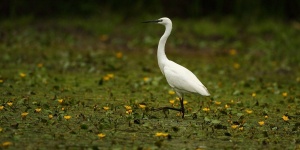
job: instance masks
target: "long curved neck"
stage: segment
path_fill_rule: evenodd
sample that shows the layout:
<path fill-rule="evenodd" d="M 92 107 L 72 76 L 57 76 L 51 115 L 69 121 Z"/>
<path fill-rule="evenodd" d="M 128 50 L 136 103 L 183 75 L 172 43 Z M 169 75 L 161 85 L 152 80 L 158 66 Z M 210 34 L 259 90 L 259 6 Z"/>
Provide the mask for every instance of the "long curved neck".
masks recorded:
<path fill-rule="evenodd" d="M 168 38 L 171 32 L 172 28 L 172 24 L 169 24 L 165 25 L 165 31 L 163 35 L 160 39 L 158 46 L 157 53 L 158 62 L 160 69 L 163 72 L 161 73 L 165 73 L 163 71 L 164 64 L 166 60 L 167 62 L 168 58 L 166 57 L 165 50 L 165 45 Z"/>

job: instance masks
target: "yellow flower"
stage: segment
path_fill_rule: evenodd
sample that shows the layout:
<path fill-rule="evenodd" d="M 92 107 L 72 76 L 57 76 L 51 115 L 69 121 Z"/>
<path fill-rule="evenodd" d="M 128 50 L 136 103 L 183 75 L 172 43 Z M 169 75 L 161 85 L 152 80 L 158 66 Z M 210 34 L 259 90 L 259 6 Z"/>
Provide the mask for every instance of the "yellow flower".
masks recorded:
<path fill-rule="evenodd" d="M 107 76 L 104 76 L 103 79 L 105 81 L 107 81 L 111 79 Z"/>
<path fill-rule="evenodd" d="M 222 103 L 218 101 L 215 101 L 216 106 L 217 105 L 220 105 Z"/>
<path fill-rule="evenodd" d="M 283 98 L 284 97 L 287 97 L 288 93 L 286 92 L 282 93 Z"/>
<path fill-rule="evenodd" d="M 67 115 L 68 116 L 64 116 L 64 119 L 68 120 L 71 119 L 71 116 Z"/>
<path fill-rule="evenodd" d="M 66 109 L 63 107 L 60 109 L 63 111 Z"/>
<path fill-rule="evenodd" d="M 0 110 L 3 110 L 4 108 L 5 107 L 1 105 L 0 108 Z"/>
<path fill-rule="evenodd" d="M 184 106 L 185 105 L 189 102 L 185 100 L 183 102 Z"/>
<path fill-rule="evenodd" d="M 268 119 L 268 115 L 263 116 L 266 118 L 264 119 Z"/>
<path fill-rule="evenodd" d="M 175 100 L 169 100 L 169 103 L 173 105 L 175 102 Z"/>
<path fill-rule="evenodd" d="M 102 133 L 100 133 L 96 135 L 100 138 L 104 138 L 106 135 Z"/>
<path fill-rule="evenodd" d="M 285 121 L 288 121 L 289 120 L 288 116 L 283 115 L 282 119 Z"/>
<path fill-rule="evenodd" d="M 24 118 L 30 113 L 27 112 L 23 112 L 22 114 L 21 112 L 21 117 Z"/>
<path fill-rule="evenodd" d="M 142 104 L 139 104 L 139 108 L 144 109 L 146 108 L 146 105 Z"/>
<path fill-rule="evenodd" d="M 53 117 L 53 115 L 51 114 L 47 116 L 49 117 L 47 118 L 52 119 Z"/>
<path fill-rule="evenodd" d="M 144 77 L 143 80 L 145 82 L 147 82 L 151 79 L 148 77 Z"/>
<path fill-rule="evenodd" d="M 233 129 L 236 129 L 239 125 L 231 125 L 232 130 Z"/>
<path fill-rule="evenodd" d="M 239 130 L 241 131 L 245 128 L 242 127 L 240 127 Z"/>
<path fill-rule="evenodd" d="M 202 111 L 206 111 L 206 112 L 210 111 L 210 108 L 206 107 L 202 109 L 204 110 Z"/>
<path fill-rule="evenodd" d="M 170 91 L 168 92 L 170 95 L 174 95 L 176 93 L 172 90 L 168 90 Z"/>
<path fill-rule="evenodd" d="M 5 81 L 1 79 L 0 78 L 0 83 L 3 83 Z"/>
<path fill-rule="evenodd" d="M 157 137 L 166 137 L 170 134 L 162 132 L 158 132 L 154 135 Z"/>
<path fill-rule="evenodd" d="M 7 147 L 12 145 L 12 142 L 7 141 L 2 143 L 2 147 Z"/>
<path fill-rule="evenodd" d="M 225 108 L 229 108 L 231 106 L 226 104 L 225 107 Z"/>
<path fill-rule="evenodd" d="M 256 97 L 256 93 L 252 93 L 252 97 Z"/>
<path fill-rule="evenodd" d="M 237 54 L 237 51 L 234 49 L 230 49 L 229 52 L 230 55 L 233 56 Z"/>
<path fill-rule="evenodd" d="M 25 73 L 19 73 L 19 76 L 23 78 L 27 76 L 26 75 Z"/>
<path fill-rule="evenodd" d="M 131 114 L 132 112 L 131 108 L 130 110 L 126 110 L 126 114 Z"/>
<path fill-rule="evenodd" d="M 114 74 L 110 73 L 108 74 L 106 74 L 103 78 L 104 81 L 107 81 L 113 78 L 114 78 Z"/>
<path fill-rule="evenodd" d="M 107 111 L 108 110 L 111 108 L 107 106 L 104 106 L 103 109 Z"/>
<path fill-rule="evenodd" d="M 126 105 L 124 106 L 126 110 L 131 110 L 133 108 L 130 106 Z"/>
<path fill-rule="evenodd" d="M 249 109 L 244 110 L 249 114 L 253 113 L 253 111 Z"/>
<path fill-rule="evenodd" d="M 240 68 L 240 64 L 238 63 L 234 63 L 233 66 L 235 69 L 239 69 Z"/>
<path fill-rule="evenodd" d="M 38 67 L 41 68 L 43 67 L 43 63 L 41 63 L 37 64 Z"/>
<path fill-rule="evenodd" d="M 114 74 L 110 73 L 106 75 L 107 77 L 111 79 L 114 78 Z"/>
<path fill-rule="evenodd" d="M 59 99 L 58 101 L 61 105 L 63 103 L 63 99 Z"/>
<path fill-rule="evenodd" d="M 9 106 L 12 106 L 14 104 L 11 102 L 7 102 L 8 107 Z"/>
<path fill-rule="evenodd" d="M 116 54 L 116 58 L 120 58 L 119 59 L 123 57 L 123 56 L 122 52 L 117 52 Z"/>
<path fill-rule="evenodd" d="M 35 111 L 36 112 L 38 113 L 41 112 L 41 108 L 36 108 Z"/>
<path fill-rule="evenodd" d="M 261 122 L 258 122 L 260 126 L 262 126 L 266 123 L 263 121 L 259 121 Z"/>

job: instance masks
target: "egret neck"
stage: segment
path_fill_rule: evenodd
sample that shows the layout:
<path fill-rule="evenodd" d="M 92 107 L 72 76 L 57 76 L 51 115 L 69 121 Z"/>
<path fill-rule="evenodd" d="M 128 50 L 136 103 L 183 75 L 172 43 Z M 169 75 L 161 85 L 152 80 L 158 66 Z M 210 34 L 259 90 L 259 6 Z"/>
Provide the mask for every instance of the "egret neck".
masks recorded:
<path fill-rule="evenodd" d="M 172 23 L 170 23 L 165 25 L 165 31 L 162 37 L 161 37 L 158 45 L 157 54 L 158 61 L 159 67 L 162 73 L 164 74 L 163 69 L 165 64 L 168 60 L 167 56 L 166 58 L 165 49 L 165 45 L 168 38 L 171 32 L 172 28 Z"/>

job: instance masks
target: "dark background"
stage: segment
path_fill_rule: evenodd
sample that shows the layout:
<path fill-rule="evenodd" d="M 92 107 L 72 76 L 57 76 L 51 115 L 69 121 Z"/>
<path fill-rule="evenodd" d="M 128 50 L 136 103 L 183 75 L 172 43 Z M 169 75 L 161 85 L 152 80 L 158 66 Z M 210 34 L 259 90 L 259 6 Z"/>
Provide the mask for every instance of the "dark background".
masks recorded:
<path fill-rule="evenodd" d="M 300 15 L 300 0 L 219 0 L 187 0 L 183 1 L 165 0 L 153 0 L 149 1 L 139 0 L 132 1 L 132 0 L 60 0 L 2 0 L 0 7 L 1 12 L 0 17 L 3 19 L 27 16 L 31 16 L 35 18 L 69 16 L 74 16 L 87 17 L 91 15 L 100 15 L 113 13 L 116 14 L 121 14 L 126 18 L 132 18 L 143 15 L 161 15 L 170 17 L 187 18 L 212 17 L 219 17 L 230 16 L 237 19 L 246 20 L 250 18 L 253 19 L 260 19 L 271 18 L 283 20 L 298 20 Z"/>

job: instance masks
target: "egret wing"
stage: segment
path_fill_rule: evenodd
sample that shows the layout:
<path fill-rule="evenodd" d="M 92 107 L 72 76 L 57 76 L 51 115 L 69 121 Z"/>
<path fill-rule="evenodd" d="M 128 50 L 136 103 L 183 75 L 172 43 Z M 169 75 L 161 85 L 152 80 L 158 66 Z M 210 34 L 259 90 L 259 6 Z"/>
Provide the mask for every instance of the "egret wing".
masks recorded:
<path fill-rule="evenodd" d="M 209 96 L 209 93 L 206 88 L 198 79 L 193 73 L 184 67 L 177 64 L 177 63 L 171 61 L 166 65 L 164 67 L 164 73 L 167 80 L 167 81 L 171 87 L 180 92 L 189 92 L 198 93 L 202 95 Z"/>

